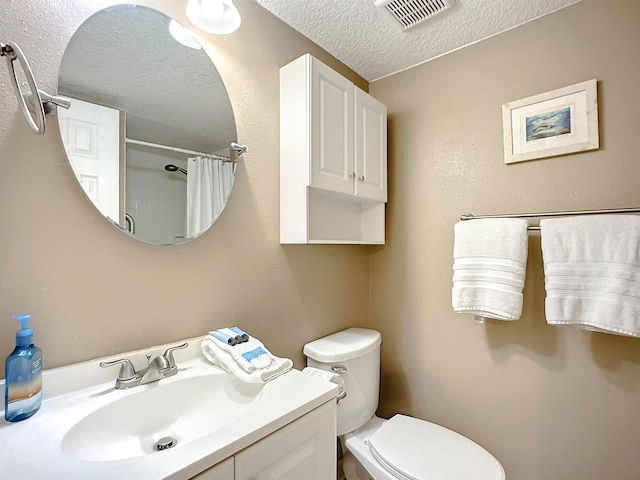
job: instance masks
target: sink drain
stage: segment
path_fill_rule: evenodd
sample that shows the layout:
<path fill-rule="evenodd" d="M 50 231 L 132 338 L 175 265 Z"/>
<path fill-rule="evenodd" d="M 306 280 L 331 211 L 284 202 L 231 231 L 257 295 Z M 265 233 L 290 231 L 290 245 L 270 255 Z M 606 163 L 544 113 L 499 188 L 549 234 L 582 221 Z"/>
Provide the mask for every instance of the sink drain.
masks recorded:
<path fill-rule="evenodd" d="M 177 440 L 172 437 L 167 437 L 160 438 L 154 445 L 154 449 L 158 451 L 169 449 L 173 447 L 177 444 Z"/>

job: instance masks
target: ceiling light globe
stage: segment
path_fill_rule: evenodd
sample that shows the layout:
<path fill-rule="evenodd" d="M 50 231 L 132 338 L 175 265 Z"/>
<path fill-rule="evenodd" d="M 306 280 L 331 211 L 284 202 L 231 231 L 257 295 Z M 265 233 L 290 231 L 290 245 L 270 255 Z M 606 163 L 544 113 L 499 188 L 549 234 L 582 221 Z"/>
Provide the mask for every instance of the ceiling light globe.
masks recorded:
<path fill-rule="evenodd" d="M 231 33 L 239 28 L 241 21 L 240 15 L 232 0 L 189 0 L 186 7 L 186 13 L 189 20 L 197 27 L 205 32 L 217 34 L 226 34 Z"/>

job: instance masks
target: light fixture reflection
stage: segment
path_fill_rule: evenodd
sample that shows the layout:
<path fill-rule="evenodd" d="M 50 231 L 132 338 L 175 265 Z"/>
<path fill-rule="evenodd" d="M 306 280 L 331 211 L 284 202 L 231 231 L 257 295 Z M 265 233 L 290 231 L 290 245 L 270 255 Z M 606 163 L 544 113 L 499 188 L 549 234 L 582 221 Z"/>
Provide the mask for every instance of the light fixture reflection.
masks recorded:
<path fill-rule="evenodd" d="M 187 47 L 194 49 L 202 49 L 202 47 L 198 40 L 181 25 L 179 23 L 172 19 L 169 24 L 169 31 L 172 37 L 181 44 Z"/>
<path fill-rule="evenodd" d="M 186 14 L 190 21 L 197 27 L 205 32 L 217 34 L 226 34 L 234 32 L 240 26 L 241 20 L 239 12 L 231 0 L 189 0 L 186 7 Z"/>

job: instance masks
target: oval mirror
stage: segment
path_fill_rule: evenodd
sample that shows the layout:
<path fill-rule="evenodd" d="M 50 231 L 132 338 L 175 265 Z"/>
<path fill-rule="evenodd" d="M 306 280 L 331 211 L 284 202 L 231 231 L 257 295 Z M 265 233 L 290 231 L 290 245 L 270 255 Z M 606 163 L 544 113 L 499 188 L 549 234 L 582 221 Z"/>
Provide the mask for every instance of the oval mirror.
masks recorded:
<path fill-rule="evenodd" d="M 119 5 L 102 10 L 88 18 L 73 35 L 64 53 L 60 67 L 58 93 L 71 98 L 71 109 L 58 109 L 59 127 L 69 161 L 78 180 L 89 198 L 103 215 L 124 231 L 143 241 L 155 244 L 174 244 L 190 240 L 208 229 L 224 209 L 234 183 L 236 166 L 229 144 L 236 141 L 236 130 L 232 107 L 223 82 L 213 63 L 196 39 L 169 17 L 148 7 L 133 5 Z"/>

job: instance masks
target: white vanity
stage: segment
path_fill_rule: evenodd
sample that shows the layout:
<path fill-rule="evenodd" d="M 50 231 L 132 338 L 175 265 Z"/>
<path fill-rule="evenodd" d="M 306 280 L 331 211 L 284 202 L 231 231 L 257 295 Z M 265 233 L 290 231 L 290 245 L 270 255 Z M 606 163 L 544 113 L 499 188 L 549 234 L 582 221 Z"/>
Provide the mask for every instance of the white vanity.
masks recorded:
<path fill-rule="evenodd" d="M 335 478 L 336 472 L 335 450 L 336 438 L 329 435 L 335 431 L 335 400 L 317 408 L 253 444 L 224 461 L 197 475 L 194 479 L 205 480 L 304 479 L 312 479 L 321 480 Z"/>
<path fill-rule="evenodd" d="M 200 355 L 200 338 L 188 339 L 189 347 L 174 354 L 179 370 L 177 375 L 148 384 L 123 390 L 114 389 L 116 370 L 99 368 L 100 361 L 126 357 L 143 366 L 146 354 L 157 355 L 170 346 L 160 346 L 46 371 L 43 375 L 43 403 L 39 412 L 26 421 L 11 423 L 0 419 L 0 479 L 22 478 L 55 480 L 72 478 L 157 480 L 161 478 L 210 480 L 305 479 L 327 480 L 336 476 L 336 385 L 293 370 L 262 385 L 247 384 L 211 365 Z M 175 446 L 159 451 L 157 447 L 168 435 L 174 439 Z"/>

